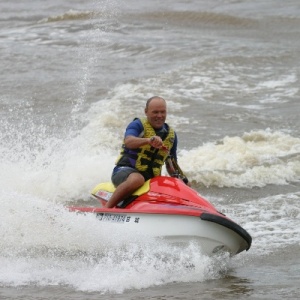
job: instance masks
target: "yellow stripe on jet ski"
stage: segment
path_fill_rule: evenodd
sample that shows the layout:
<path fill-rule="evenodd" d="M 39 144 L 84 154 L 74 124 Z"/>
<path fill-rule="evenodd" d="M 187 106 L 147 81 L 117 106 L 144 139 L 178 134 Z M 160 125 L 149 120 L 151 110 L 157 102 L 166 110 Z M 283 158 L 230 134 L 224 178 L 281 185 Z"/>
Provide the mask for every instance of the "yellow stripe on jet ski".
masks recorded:
<path fill-rule="evenodd" d="M 114 186 L 112 182 L 104 182 L 106 183 L 101 183 L 95 186 L 93 190 L 92 189 L 91 194 L 95 195 L 98 191 L 103 190 L 112 193 L 114 192 L 116 188 Z M 148 180 L 139 188 L 132 194 L 138 196 L 148 192 L 150 189 L 150 180 Z"/>

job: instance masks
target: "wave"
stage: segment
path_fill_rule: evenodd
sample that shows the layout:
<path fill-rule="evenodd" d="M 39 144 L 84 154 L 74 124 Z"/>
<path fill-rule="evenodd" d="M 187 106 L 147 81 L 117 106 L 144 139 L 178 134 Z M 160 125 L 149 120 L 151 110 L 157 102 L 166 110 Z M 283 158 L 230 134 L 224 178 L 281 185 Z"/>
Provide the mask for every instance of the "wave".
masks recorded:
<path fill-rule="evenodd" d="M 187 11 L 166 11 L 160 12 L 155 11 L 155 12 L 142 13 L 134 16 L 135 19 L 142 19 L 146 21 L 153 21 L 166 24 L 171 23 L 176 23 L 179 25 L 189 26 L 202 25 L 223 25 L 235 27 L 248 27 L 253 26 L 258 23 L 256 20 L 248 18 L 243 17 L 239 17 L 226 14 L 216 13 L 211 12 Z M 132 18 L 132 15 L 126 16 Z"/>
<path fill-rule="evenodd" d="M 38 23 L 42 23 L 57 22 L 61 21 L 78 20 L 83 20 L 96 18 L 95 17 L 100 14 L 98 14 L 92 11 L 82 11 L 72 10 L 72 9 L 60 15 L 50 16 L 46 18 L 41 19 Z"/>
<path fill-rule="evenodd" d="M 300 139 L 278 131 L 272 132 L 268 129 L 246 133 L 242 136 L 224 137 L 221 141 L 213 143 L 208 143 L 204 145 L 188 151 L 183 151 L 180 160 L 183 167 L 186 171 L 190 178 L 196 182 L 208 186 L 245 188 L 262 187 L 269 184 L 282 185 L 300 181 Z"/>

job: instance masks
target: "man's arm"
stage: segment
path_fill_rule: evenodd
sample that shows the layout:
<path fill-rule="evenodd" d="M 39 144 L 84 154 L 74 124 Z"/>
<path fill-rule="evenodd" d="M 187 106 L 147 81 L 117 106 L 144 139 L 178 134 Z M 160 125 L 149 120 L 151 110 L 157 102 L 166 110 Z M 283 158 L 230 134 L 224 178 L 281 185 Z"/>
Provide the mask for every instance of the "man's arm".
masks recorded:
<path fill-rule="evenodd" d="M 125 143 L 125 147 L 129 149 L 136 149 L 140 147 L 151 143 L 150 138 L 145 138 L 137 137 L 129 135 L 129 136 L 126 137 L 124 143 Z"/>
<path fill-rule="evenodd" d="M 125 139 L 124 141 L 125 145 L 126 148 L 131 149 L 136 149 L 142 146 L 149 144 L 153 147 L 155 148 L 159 148 L 162 147 L 163 142 L 159 136 L 154 136 L 150 138 L 145 138 L 128 135 Z"/>
<path fill-rule="evenodd" d="M 189 186 L 191 186 L 191 185 L 188 179 L 181 169 L 174 157 L 170 156 L 169 156 L 166 161 L 165 163 L 166 165 L 166 169 L 168 173 L 171 177 L 175 177 L 180 179 L 186 184 Z"/>
<path fill-rule="evenodd" d="M 178 141 L 176 133 L 175 134 L 175 138 L 173 146 L 170 152 L 170 154 L 165 163 L 168 174 L 172 177 L 180 178 L 182 180 L 189 186 L 191 186 L 191 185 L 188 179 L 178 164 L 177 159 L 177 147 Z"/>

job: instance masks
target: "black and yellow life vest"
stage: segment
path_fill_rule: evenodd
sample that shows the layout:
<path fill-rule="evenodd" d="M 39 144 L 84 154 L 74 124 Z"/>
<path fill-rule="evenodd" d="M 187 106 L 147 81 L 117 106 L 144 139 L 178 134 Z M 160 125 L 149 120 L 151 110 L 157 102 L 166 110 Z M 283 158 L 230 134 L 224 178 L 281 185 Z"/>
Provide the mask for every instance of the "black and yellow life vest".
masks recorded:
<path fill-rule="evenodd" d="M 156 132 L 147 119 L 140 119 L 144 129 L 144 133 L 141 137 L 145 138 L 149 138 L 156 135 L 160 136 L 162 138 L 164 147 L 157 149 L 148 144 L 141 147 L 137 149 L 127 149 L 123 144 L 121 152 L 116 164 L 120 166 L 131 166 L 135 168 L 141 172 L 146 179 L 148 179 L 161 174 L 161 170 L 164 163 L 173 145 L 175 138 L 175 133 L 173 129 L 166 124 L 167 131 Z"/>

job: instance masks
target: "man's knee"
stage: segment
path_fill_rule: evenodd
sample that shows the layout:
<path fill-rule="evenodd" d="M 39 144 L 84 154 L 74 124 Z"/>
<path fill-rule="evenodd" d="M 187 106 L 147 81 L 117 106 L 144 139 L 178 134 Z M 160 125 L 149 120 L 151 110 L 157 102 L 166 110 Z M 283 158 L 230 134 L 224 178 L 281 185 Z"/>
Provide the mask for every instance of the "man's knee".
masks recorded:
<path fill-rule="evenodd" d="M 143 185 L 145 181 L 144 177 L 140 173 L 136 172 L 135 173 L 131 173 L 128 177 L 128 181 L 129 179 L 135 186 L 139 186 Z"/>
<path fill-rule="evenodd" d="M 139 174 L 138 171 L 132 168 L 126 167 L 119 169 L 114 175 L 113 173 L 111 180 L 112 178 L 112 182 L 116 187 L 118 186 L 122 183 L 128 179 L 131 174 Z"/>

